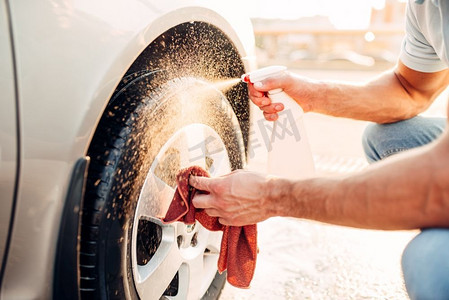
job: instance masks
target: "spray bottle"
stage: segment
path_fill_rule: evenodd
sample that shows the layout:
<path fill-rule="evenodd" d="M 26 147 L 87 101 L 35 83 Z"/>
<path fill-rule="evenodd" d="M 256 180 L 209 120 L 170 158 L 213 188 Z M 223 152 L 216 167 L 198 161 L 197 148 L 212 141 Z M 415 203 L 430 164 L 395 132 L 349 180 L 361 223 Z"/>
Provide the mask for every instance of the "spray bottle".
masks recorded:
<path fill-rule="evenodd" d="M 289 96 L 280 88 L 269 91 L 267 94 L 273 103 L 282 103 L 284 106 L 284 110 L 278 113 L 279 117 L 273 124 L 271 132 L 265 132 L 270 126 L 263 125 L 262 135 L 270 142 L 267 143 L 268 153 L 268 173 L 278 176 L 293 179 L 299 179 L 313 176 L 315 170 L 313 159 L 304 124 L 303 118 L 304 112 L 300 105 Z M 270 66 L 242 75 L 242 81 L 248 83 L 255 83 L 263 80 L 267 78 L 279 75 L 287 69 L 283 66 Z"/>

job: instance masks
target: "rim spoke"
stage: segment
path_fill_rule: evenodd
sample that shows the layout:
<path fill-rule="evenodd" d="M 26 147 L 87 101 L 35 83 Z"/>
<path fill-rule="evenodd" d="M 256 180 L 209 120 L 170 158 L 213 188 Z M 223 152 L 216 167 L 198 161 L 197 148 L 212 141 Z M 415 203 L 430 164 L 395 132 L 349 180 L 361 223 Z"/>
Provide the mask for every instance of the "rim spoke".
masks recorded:
<path fill-rule="evenodd" d="M 224 150 L 209 156 L 213 159 L 213 163 L 210 169 L 210 173 L 214 176 L 219 176 L 224 175 L 230 172 L 231 168 L 228 156 L 226 151 Z"/>
<path fill-rule="evenodd" d="M 187 261 L 187 270 L 182 274 L 186 276 L 180 277 L 179 287 L 180 291 L 187 291 L 187 299 L 199 299 L 202 295 L 203 289 L 205 293 L 203 285 L 204 284 L 203 279 L 204 276 L 203 255 L 201 252 L 200 255 L 196 255 L 194 258 Z"/>
<path fill-rule="evenodd" d="M 190 267 L 192 264 L 194 269 L 198 270 L 198 266 L 201 265 L 202 271 L 202 276 L 201 287 L 199 291 L 201 296 L 206 292 L 212 281 L 214 277 L 217 270 L 217 264 L 219 256 L 222 235 L 223 235 L 221 231 L 213 232 L 209 231 L 200 225 L 201 227 L 198 231 L 198 239 L 199 243 L 197 247 L 201 250 L 201 255 L 190 262 Z M 201 263 L 197 264 L 199 257 L 201 257 Z"/>
<path fill-rule="evenodd" d="M 159 248 L 148 264 L 141 266 L 137 266 L 139 278 L 135 280 L 136 285 L 139 291 L 140 298 L 145 299 L 158 299 L 164 292 L 166 288 L 167 288 L 180 267 L 183 260 L 177 245 L 174 226 L 166 226 L 163 231 L 163 238 Z"/>
<path fill-rule="evenodd" d="M 169 299 L 175 300 L 179 300 L 192 299 L 189 294 L 189 288 L 188 284 L 189 270 L 188 266 L 186 264 L 182 264 L 179 270 L 179 281 L 178 292 L 176 296 L 166 297 Z M 199 297 L 195 298 L 198 299 Z"/>
<path fill-rule="evenodd" d="M 210 232 L 206 230 L 205 230 L 208 234 L 207 241 L 206 239 L 206 244 L 205 248 L 209 250 L 210 251 L 209 254 L 214 254 L 218 255 L 220 251 L 221 242 L 222 236 L 223 235 L 221 231 L 219 232 Z"/>
<path fill-rule="evenodd" d="M 143 217 L 147 219 L 157 217 L 161 217 L 165 216 L 174 194 L 174 189 L 163 181 L 153 173 L 152 175 L 148 176 L 146 180 L 139 199 L 138 205 L 136 211 L 136 217 L 139 219 Z"/>
<path fill-rule="evenodd" d="M 181 164 L 184 166 L 196 165 L 205 168 L 206 145 L 206 141 L 207 135 L 205 132 L 203 127 L 198 124 L 195 124 L 190 127 L 188 132 L 186 131 L 183 137 L 183 145 L 179 145 L 188 151 L 181 151 Z"/>

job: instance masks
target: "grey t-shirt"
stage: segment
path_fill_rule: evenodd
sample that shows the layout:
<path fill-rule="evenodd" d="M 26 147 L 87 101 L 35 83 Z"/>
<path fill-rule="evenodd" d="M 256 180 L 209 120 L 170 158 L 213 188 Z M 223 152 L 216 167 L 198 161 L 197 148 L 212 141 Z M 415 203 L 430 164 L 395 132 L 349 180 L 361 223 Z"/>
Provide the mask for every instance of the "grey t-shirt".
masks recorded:
<path fill-rule="evenodd" d="M 409 0 L 406 13 L 406 32 L 402 46 L 400 60 L 408 67 L 415 70 L 423 72 L 435 72 L 440 71 L 449 67 L 449 55 L 448 51 L 449 41 L 449 0 Z"/>

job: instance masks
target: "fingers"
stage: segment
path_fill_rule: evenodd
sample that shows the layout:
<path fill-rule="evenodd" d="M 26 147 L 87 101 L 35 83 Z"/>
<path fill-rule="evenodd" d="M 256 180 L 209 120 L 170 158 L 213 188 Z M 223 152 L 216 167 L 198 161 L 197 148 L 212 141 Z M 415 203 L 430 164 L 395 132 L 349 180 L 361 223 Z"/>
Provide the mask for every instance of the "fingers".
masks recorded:
<path fill-rule="evenodd" d="M 219 211 L 215 209 L 205 209 L 206 214 L 210 215 L 209 216 L 218 218 L 219 223 L 226 226 L 240 226 L 244 224 L 239 224 L 242 222 L 237 222 L 231 217 L 226 217 L 222 215 L 224 214 L 219 213 Z"/>
<path fill-rule="evenodd" d="M 250 83 L 249 82 L 247 86 L 248 88 L 249 95 L 257 98 L 261 98 L 266 96 L 266 92 L 265 91 L 261 91 L 255 88 L 254 85 L 255 84 Z"/>
<path fill-rule="evenodd" d="M 272 113 L 264 113 L 266 112 L 263 113 L 266 120 L 269 121 L 276 121 L 278 118 L 278 114 L 276 113 L 270 114 Z"/>
<path fill-rule="evenodd" d="M 280 103 L 275 103 L 265 107 L 260 107 L 260 108 L 263 112 L 263 114 L 266 120 L 269 121 L 276 121 L 278 118 L 278 113 L 284 109 L 284 105 Z"/>
<path fill-rule="evenodd" d="M 271 104 L 271 100 L 267 97 L 266 93 L 258 91 L 255 88 L 254 90 L 253 84 L 248 84 L 248 91 L 250 98 L 253 103 L 259 107 L 263 107 L 268 106 Z"/>
<path fill-rule="evenodd" d="M 189 184 L 193 187 L 199 190 L 209 192 L 211 191 L 211 178 L 198 176 L 190 176 L 189 180 Z"/>
<path fill-rule="evenodd" d="M 219 218 L 218 220 L 220 224 L 221 223 L 223 225 L 227 226 L 231 226 L 231 223 L 227 221 L 227 220 L 223 218 Z M 235 226 L 240 226 L 238 225 L 232 225 Z"/>
<path fill-rule="evenodd" d="M 268 106 L 262 107 L 259 108 L 263 111 L 263 113 L 265 118 L 269 121 L 273 121 L 277 120 L 278 116 L 278 113 L 284 109 L 284 105 L 281 103 L 274 103 Z"/>
<path fill-rule="evenodd" d="M 288 78 L 288 74 L 285 72 L 284 72 L 277 74 L 278 75 L 268 77 L 261 81 L 256 82 L 252 82 L 250 85 L 257 91 L 262 92 L 267 92 L 274 89 L 281 88 L 283 89 L 286 82 Z"/>
<path fill-rule="evenodd" d="M 218 210 L 217 210 L 213 208 L 211 208 L 203 210 L 207 213 L 206 214 L 212 217 L 217 217 L 221 216 L 221 215 Z"/>
<path fill-rule="evenodd" d="M 254 214 L 254 202 L 244 197 L 249 193 L 242 190 L 239 186 L 245 177 L 252 174 L 241 170 L 237 170 L 224 176 L 216 178 L 212 178 L 195 176 L 190 176 L 189 181 L 190 185 L 197 189 L 209 193 L 196 193 L 192 200 L 193 206 L 198 209 L 203 209 L 207 215 L 217 218 L 221 224 L 229 226 L 241 226 L 245 225 L 249 222 L 253 223 L 257 222 L 257 218 L 251 217 L 251 214 Z M 257 211 L 254 215 L 258 216 L 260 215 Z M 256 206 L 260 203 L 258 200 Z M 232 192 L 234 190 L 239 192 Z"/>
<path fill-rule="evenodd" d="M 263 112 L 265 118 L 269 121 L 273 121 L 277 120 L 278 116 L 277 113 L 283 110 L 285 106 L 281 103 L 272 103 L 270 98 L 268 98 L 264 92 L 259 91 L 254 88 L 253 84 L 248 84 L 249 95 L 252 102 L 260 108 Z"/>
<path fill-rule="evenodd" d="M 211 206 L 212 208 L 213 201 L 211 201 L 211 196 L 206 194 L 198 194 L 198 192 L 192 200 L 192 202 L 195 208 L 204 209 L 209 209 Z"/>
<path fill-rule="evenodd" d="M 223 218 L 221 217 L 219 218 L 218 219 L 219 223 L 226 226 L 243 226 L 257 223 L 255 222 L 244 222 L 239 220 Z"/>
<path fill-rule="evenodd" d="M 269 105 L 259 107 L 264 113 L 275 114 L 276 114 L 284 109 L 284 105 L 281 103 L 272 103 Z"/>
<path fill-rule="evenodd" d="M 197 194 L 192 200 L 193 205 L 195 208 L 204 209 L 205 213 L 211 217 L 215 217 L 219 218 L 219 222 L 224 225 L 231 225 L 232 221 L 232 219 L 228 213 L 212 206 L 216 203 L 211 195 L 201 194 Z"/>
<path fill-rule="evenodd" d="M 254 88 L 254 85 L 250 83 L 249 82 L 247 86 L 248 88 L 248 92 L 250 97 L 256 99 L 254 100 L 258 100 L 255 103 L 256 105 L 261 106 L 267 105 L 271 103 L 270 99 L 266 96 L 266 92 L 260 91 Z"/>

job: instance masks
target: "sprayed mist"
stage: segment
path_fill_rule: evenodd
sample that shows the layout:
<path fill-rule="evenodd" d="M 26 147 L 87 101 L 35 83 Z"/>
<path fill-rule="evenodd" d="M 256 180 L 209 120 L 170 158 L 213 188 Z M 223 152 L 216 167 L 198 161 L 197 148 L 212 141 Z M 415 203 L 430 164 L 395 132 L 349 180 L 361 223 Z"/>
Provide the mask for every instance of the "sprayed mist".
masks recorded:
<path fill-rule="evenodd" d="M 247 139 L 249 127 L 249 113 L 246 85 L 239 80 L 244 71 L 244 67 L 236 49 L 218 29 L 204 23 L 191 22 L 181 25 L 162 34 L 148 47 L 130 68 L 117 89 L 100 125 L 109 130 L 111 122 L 124 125 L 123 133 L 98 133 L 107 137 L 98 137 L 98 143 L 114 144 L 114 134 L 126 140 L 128 147 L 121 156 L 114 173 L 116 185 L 114 192 L 117 196 L 106 213 L 107 218 L 116 218 L 133 211 L 146 175 L 152 162 L 163 145 L 178 127 L 191 123 L 203 123 L 215 128 L 229 148 L 229 158 L 233 169 L 242 168 L 244 164 L 244 149 Z M 176 157 L 177 153 L 171 153 L 171 157 L 158 172 L 168 184 L 173 185 L 174 176 L 182 165 Z M 94 161 L 108 161 L 111 150 L 100 153 L 90 151 Z M 103 178 L 93 178 L 94 183 L 102 182 Z M 227 118 L 232 121 L 233 125 L 222 121 Z M 239 133 L 240 139 L 235 138 L 235 132 Z"/>
<path fill-rule="evenodd" d="M 213 129 L 220 137 L 226 147 L 232 169 L 242 168 L 244 164 L 246 139 L 248 135 L 249 125 L 248 101 L 246 85 L 240 82 L 240 77 L 244 72 L 243 64 L 235 47 L 221 31 L 209 24 L 193 22 L 183 24 L 164 33 L 148 46 L 130 68 L 117 88 L 101 120 L 88 153 L 91 159 L 84 210 L 87 216 L 94 214 L 101 223 L 91 223 L 87 218 L 83 219 L 84 232 L 82 239 L 92 242 L 88 246 L 100 244 L 98 239 L 89 231 L 92 225 L 114 229 L 120 248 L 123 264 L 117 262 L 117 266 L 125 266 L 129 258 L 139 254 L 129 252 L 133 234 L 137 231 L 137 240 L 142 242 L 139 261 L 143 264 L 151 262 L 151 257 L 159 248 L 160 236 L 154 226 L 140 226 L 152 218 L 162 215 L 169 197 L 163 197 L 160 190 L 154 189 L 142 196 L 142 189 L 150 169 L 162 148 L 178 129 L 194 123 L 203 124 Z M 153 173 L 168 186 L 174 187 L 176 172 L 186 164 L 182 151 L 190 151 L 181 145 L 163 152 Z M 147 206 L 143 217 L 136 214 L 137 204 L 140 200 Z M 208 153 L 216 150 L 213 142 L 203 148 L 206 161 Z M 123 272 L 123 278 L 130 278 L 130 288 L 134 289 L 131 274 Z M 210 160 L 205 162 L 208 168 L 213 166 L 214 162 Z M 94 248 L 95 252 L 101 252 L 101 248 Z"/>
<path fill-rule="evenodd" d="M 223 92 L 225 92 L 232 88 L 233 86 L 237 84 L 241 81 L 240 78 L 231 78 L 233 79 L 221 80 L 213 81 L 212 84 L 215 88 Z"/>

